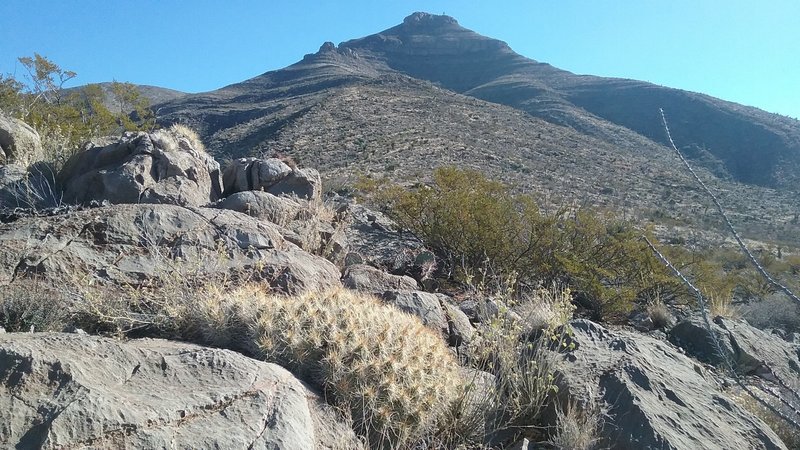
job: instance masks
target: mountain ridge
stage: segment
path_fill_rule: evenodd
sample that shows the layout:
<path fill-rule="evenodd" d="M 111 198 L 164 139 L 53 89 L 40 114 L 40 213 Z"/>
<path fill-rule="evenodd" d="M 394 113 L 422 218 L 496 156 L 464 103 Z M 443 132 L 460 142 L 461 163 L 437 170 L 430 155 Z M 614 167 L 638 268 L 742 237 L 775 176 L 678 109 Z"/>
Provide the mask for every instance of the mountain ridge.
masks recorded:
<path fill-rule="evenodd" d="M 328 42 L 296 63 L 214 91 L 188 95 L 157 105 L 161 124 L 181 122 L 197 128 L 212 153 L 230 158 L 279 152 L 320 169 L 324 176 L 350 182 L 362 175 L 386 176 L 411 182 L 425 178 L 436 166 L 466 164 L 528 191 L 573 202 L 664 217 L 681 224 L 717 220 L 699 216 L 706 208 L 691 179 L 681 170 L 674 155 L 664 144 L 666 139 L 658 109 L 664 107 L 676 142 L 739 217 L 738 225 L 765 239 L 796 239 L 791 218 L 799 208 L 791 181 L 800 177 L 800 150 L 791 146 L 800 131 L 800 123 L 707 96 L 661 87 L 640 81 L 577 75 L 518 55 L 506 44 L 460 27 L 454 19 L 420 13 L 383 32 L 335 45 Z M 733 127 L 732 136 L 719 141 Z M 748 179 L 746 170 L 757 169 Z"/>

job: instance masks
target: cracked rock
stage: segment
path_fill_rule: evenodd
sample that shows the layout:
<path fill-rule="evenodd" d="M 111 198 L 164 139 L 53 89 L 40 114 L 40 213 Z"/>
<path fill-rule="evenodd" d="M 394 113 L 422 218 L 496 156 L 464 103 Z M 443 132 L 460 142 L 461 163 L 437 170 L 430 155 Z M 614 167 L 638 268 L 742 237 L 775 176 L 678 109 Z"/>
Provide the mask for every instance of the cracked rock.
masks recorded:
<path fill-rule="evenodd" d="M 610 330 L 587 320 L 571 321 L 575 350 L 564 354 L 565 362 L 560 365 L 560 373 L 557 379 L 560 396 L 573 398 L 582 406 L 598 404 L 606 410 L 607 414 L 599 433 L 601 447 L 620 449 L 656 448 L 663 449 L 728 449 L 732 447 L 754 449 L 786 449 L 779 437 L 765 424 L 736 403 L 708 376 L 704 375 L 693 360 L 682 354 L 672 345 L 651 337 L 622 330 Z"/>
<path fill-rule="evenodd" d="M 0 286 L 24 277 L 33 276 L 57 283 L 74 279 L 75 275 L 86 274 L 99 281 L 121 284 L 134 284 L 143 280 L 156 281 L 178 269 L 205 277 L 245 274 L 269 281 L 274 287 L 286 292 L 297 292 L 307 289 L 322 289 L 338 286 L 340 275 L 335 266 L 323 258 L 309 254 L 283 238 L 280 227 L 234 211 L 205 208 L 190 208 L 172 205 L 118 205 L 73 211 L 50 217 L 24 217 L 7 224 L 0 223 Z"/>
<path fill-rule="evenodd" d="M 326 443 L 335 441 L 343 443 L 341 448 L 353 448 L 354 436 L 348 428 L 339 426 L 331 413 L 318 407 L 318 397 L 286 370 L 276 365 L 247 358 L 235 352 L 155 339 L 120 341 L 106 338 L 57 333 L 24 334 L 8 333 L 0 335 L 0 448 L 117 448 L 122 449 L 155 448 L 197 449 L 204 448 L 305 450 L 315 448 L 333 448 Z"/>

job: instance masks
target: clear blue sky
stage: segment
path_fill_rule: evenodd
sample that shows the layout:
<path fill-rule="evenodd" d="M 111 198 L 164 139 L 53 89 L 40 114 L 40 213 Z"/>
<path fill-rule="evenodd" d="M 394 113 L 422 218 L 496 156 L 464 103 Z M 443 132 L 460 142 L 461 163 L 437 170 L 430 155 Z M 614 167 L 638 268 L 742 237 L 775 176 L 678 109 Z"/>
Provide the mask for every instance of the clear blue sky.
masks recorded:
<path fill-rule="evenodd" d="M 72 85 L 113 80 L 155 85 L 191 92 L 211 90 L 296 62 L 306 53 L 315 52 L 324 41 L 338 42 L 375 33 L 400 23 L 405 16 L 417 10 L 452 15 L 465 27 L 505 41 L 519 54 L 577 73 L 632 78 L 703 93 L 795 117 L 800 117 L 800 0 L 606 0 L 430 1 L 400 0 L 318 1 L 106 0 L 100 1 L 0 0 L 0 73 L 23 75 L 15 57 L 41 53 L 63 67 L 79 73 Z"/>

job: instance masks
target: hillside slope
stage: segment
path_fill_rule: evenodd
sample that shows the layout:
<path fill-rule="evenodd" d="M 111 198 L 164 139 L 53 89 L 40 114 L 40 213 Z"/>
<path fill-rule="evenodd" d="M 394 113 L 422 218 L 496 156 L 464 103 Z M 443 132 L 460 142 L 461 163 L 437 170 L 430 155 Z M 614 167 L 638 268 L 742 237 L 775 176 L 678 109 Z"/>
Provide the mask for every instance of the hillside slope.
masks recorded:
<path fill-rule="evenodd" d="M 798 177 L 798 151 L 790 145 L 800 128 L 795 121 L 704 96 L 638 82 L 575 75 L 517 55 L 505 44 L 464 29 L 451 18 L 416 13 L 391 30 L 336 46 L 329 42 L 291 66 L 207 93 L 185 95 L 157 106 L 162 123 L 185 122 L 198 129 L 212 152 L 221 158 L 280 152 L 319 168 L 326 177 L 350 181 L 363 174 L 387 175 L 399 180 L 418 181 L 440 165 L 469 165 L 539 195 L 551 205 L 585 204 L 619 210 L 678 226 L 689 225 L 705 229 L 721 224 L 708 211 L 706 201 L 683 171 L 674 155 L 660 143 L 665 139 L 657 107 L 666 109 L 676 140 L 703 170 L 701 175 L 720 192 L 723 200 L 734 213 L 734 221 L 754 238 L 796 241 L 795 213 L 800 209 L 788 181 Z M 726 147 L 727 141 L 735 141 L 736 149 Z M 715 133 L 726 135 L 724 140 L 715 140 Z M 782 127 L 767 127 L 769 119 Z M 769 150 L 754 152 L 760 145 Z M 700 123 L 698 115 L 709 118 Z"/>
<path fill-rule="evenodd" d="M 663 107 L 674 124 L 674 136 L 679 146 L 693 146 L 708 159 L 719 159 L 721 172 L 740 182 L 764 186 L 787 188 L 795 186 L 800 177 L 800 121 L 691 92 L 663 87 L 639 81 L 578 75 L 520 56 L 501 41 L 485 37 L 462 27 L 452 17 L 415 13 L 405 19 L 402 24 L 377 34 L 343 43 L 340 48 L 361 53 L 368 53 L 394 69 L 415 77 L 432 81 L 456 92 L 515 107 L 554 123 L 563 124 L 605 140 L 614 139 L 620 132 L 613 125 L 622 126 L 662 144 L 667 144 L 658 109 Z M 631 146 L 638 144 L 635 137 L 625 136 Z"/>

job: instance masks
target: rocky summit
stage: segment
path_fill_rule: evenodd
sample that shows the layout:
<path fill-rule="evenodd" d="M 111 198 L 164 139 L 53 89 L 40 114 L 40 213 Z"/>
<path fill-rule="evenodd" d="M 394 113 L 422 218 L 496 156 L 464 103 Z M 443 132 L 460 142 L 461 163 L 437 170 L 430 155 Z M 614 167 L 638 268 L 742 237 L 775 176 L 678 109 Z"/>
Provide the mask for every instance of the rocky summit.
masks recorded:
<path fill-rule="evenodd" d="M 796 183 L 800 178 L 800 122 L 698 94 L 636 81 L 577 75 L 519 55 L 505 43 L 463 28 L 453 17 L 416 12 L 386 31 L 338 44 L 327 42 L 289 67 L 206 93 L 190 94 L 150 87 L 141 93 L 156 102 L 159 124 L 135 128 L 135 117 L 119 117 L 119 133 L 69 147 L 15 116 L 0 111 L 0 447 L 23 449 L 514 449 L 800 449 L 800 306 L 791 292 L 798 282 Z M 660 109 L 664 109 L 676 144 L 719 198 L 710 200 L 668 144 Z M 755 255 L 738 257 L 725 233 L 726 220 L 745 234 L 745 243 L 761 245 Z M 728 218 L 708 219 L 709 202 L 729 208 Z M 748 267 L 752 264 L 780 269 L 778 282 Z"/>

